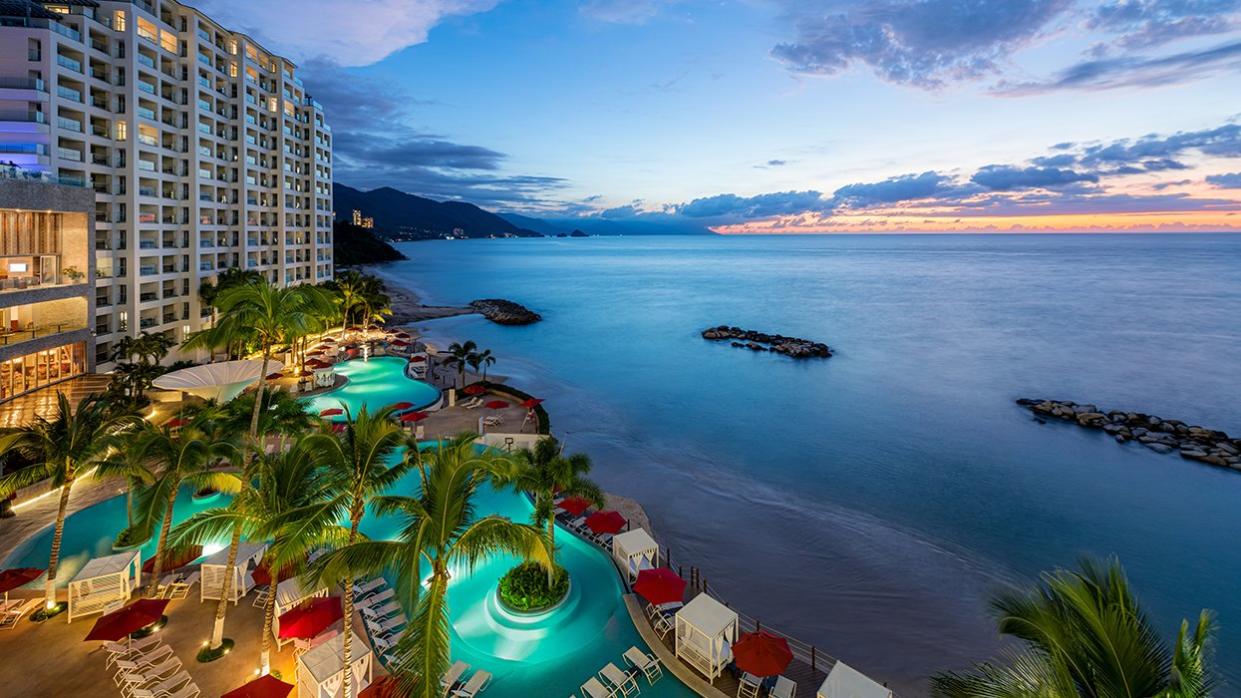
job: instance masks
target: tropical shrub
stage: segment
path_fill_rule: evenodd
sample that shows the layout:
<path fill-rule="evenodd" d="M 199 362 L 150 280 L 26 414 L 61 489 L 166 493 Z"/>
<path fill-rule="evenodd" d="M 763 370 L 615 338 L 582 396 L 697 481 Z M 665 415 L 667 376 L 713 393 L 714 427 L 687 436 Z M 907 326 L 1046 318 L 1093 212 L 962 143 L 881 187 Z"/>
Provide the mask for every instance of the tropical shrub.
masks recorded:
<path fill-rule="evenodd" d="M 511 569 L 501 578 L 498 592 L 500 601 L 509 609 L 524 613 L 536 612 L 553 607 L 566 597 L 569 589 L 569 576 L 564 568 L 557 565 L 551 577 L 551 583 L 549 587 L 549 576 L 544 566 L 536 562 L 525 562 Z"/>

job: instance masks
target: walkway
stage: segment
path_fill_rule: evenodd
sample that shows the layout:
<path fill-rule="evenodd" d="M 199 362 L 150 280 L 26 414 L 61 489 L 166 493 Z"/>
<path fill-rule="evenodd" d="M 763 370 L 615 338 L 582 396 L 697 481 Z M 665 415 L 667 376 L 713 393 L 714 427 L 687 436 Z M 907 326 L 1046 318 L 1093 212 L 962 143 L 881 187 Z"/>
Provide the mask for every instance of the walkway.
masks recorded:
<path fill-rule="evenodd" d="M 22 426 L 33 422 L 36 417 L 50 418 L 55 414 L 57 407 L 57 394 L 64 393 L 74 407 L 85 397 L 103 392 L 110 381 L 110 376 L 98 374 L 91 374 L 77 377 L 52 385 L 40 388 L 0 404 L 0 428 L 10 428 Z"/>

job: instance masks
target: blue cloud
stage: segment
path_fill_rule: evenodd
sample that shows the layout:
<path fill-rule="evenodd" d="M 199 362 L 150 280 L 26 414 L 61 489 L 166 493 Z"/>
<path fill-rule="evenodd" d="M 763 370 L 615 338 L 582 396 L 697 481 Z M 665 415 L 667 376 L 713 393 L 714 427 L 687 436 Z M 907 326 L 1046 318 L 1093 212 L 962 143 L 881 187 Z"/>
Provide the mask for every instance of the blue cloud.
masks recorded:
<path fill-rule="evenodd" d="M 1096 183 L 1100 180 L 1097 174 L 1053 167 L 1019 167 L 1003 165 L 991 165 L 982 168 L 971 177 L 971 182 L 995 191 L 1008 191 L 1035 188 L 1055 188 L 1083 182 Z"/>
<path fill-rule="evenodd" d="M 933 89 L 958 80 L 975 79 L 997 71 L 997 61 L 1039 35 L 1050 22 L 1074 6 L 1073 0 L 838 0 L 834 2 L 809 3 L 798 0 L 782 0 L 787 14 L 795 26 L 796 38 L 777 45 L 771 53 L 795 72 L 834 76 L 855 64 L 866 64 L 885 80 Z"/>
<path fill-rule="evenodd" d="M 1206 176 L 1205 180 L 1207 183 L 1219 188 L 1230 188 L 1241 189 L 1241 172 Z"/>
<path fill-rule="evenodd" d="M 723 194 L 695 199 L 687 203 L 674 207 L 675 212 L 688 217 L 703 218 L 734 217 L 740 219 L 748 219 L 802 213 L 809 211 L 826 211 L 831 209 L 831 202 L 825 201 L 821 192 L 811 190 L 768 193 L 749 197 L 741 197 L 734 194 Z"/>
<path fill-rule="evenodd" d="M 1121 34 L 1115 43 L 1123 48 L 1143 48 L 1157 45 L 1185 37 L 1224 33 L 1235 29 L 1241 21 L 1241 0 L 1112 0 L 1098 4 L 1086 25 L 1092 29 Z"/>
<path fill-rule="evenodd" d="M 1016 83 L 1002 81 L 992 90 L 998 95 L 1021 96 L 1068 89 L 1085 90 L 1103 90 L 1127 87 L 1152 87 L 1185 82 L 1224 72 L 1241 69 L 1241 40 L 1205 49 L 1196 49 L 1159 57 L 1125 56 L 1113 58 L 1101 58 L 1081 62 L 1064 69 L 1048 80 Z"/>
<path fill-rule="evenodd" d="M 1079 161 L 1086 165 L 1137 164 L 1172 158 L 1188 151 L 1197 151 L 1207 155 L 1222 157 L 1241 157 L 1241 124 L 1226 124 L 1213 129 L 1178 133 L 1168 136 L 1151 135 L 1135 140 L 1119 140 L 1106 145 L 1085 146 Z"/>
<path fill-rule="evenodd" d="M 948 184 L 952 182 L 952 177 L 932 171 L 928 171 L 918 174 L 910 174 L 891 178 L 873 183 L 861 183 L 847 185 L 836 190 L 833 197 L 836 202 L 853 206 L 865 206 L 896 203 L 903 201 L 928 198 L 940 194 L 948 193 Z"/>

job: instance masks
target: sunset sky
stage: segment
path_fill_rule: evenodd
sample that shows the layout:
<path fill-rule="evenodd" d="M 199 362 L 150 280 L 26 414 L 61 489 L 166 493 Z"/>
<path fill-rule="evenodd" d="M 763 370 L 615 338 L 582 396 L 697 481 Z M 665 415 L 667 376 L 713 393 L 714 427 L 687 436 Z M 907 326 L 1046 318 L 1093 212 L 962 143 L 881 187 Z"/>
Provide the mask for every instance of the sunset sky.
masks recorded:
<path fill-rule="evenodd" d="M 336 181 L 362 188 L 388 186 L 437 199 L 460 198 L 496 210 L 548 217 L 599 216 L 617 220 L 686 221 L 722 232 L 1241 230 L 1241 0 L 872 0 L 564 0 L 353 0 L 201 0 L 195 4 L 229 25 L 243 26 L 270 48 L 300 62 L 308 89 L 328 108 L 336 139 Z"/>

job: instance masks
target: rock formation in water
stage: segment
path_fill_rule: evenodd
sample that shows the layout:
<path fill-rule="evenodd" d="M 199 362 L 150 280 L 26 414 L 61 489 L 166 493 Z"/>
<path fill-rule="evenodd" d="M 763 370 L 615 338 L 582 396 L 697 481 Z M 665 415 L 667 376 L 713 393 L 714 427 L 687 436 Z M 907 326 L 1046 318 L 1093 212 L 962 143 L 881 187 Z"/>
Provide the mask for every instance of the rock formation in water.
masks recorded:
<path fill-rule="evenodd" d="M 1176 451 L 1184 458 L 1241 471 L 1241 439 L 1234 438 L 1222 431 L 1187 424 L 1181 420 L 1167 419 L 1143 413 L 1115 410 L 1104 410 L 1092 404 L 1080 404 L 1070 401 L 1022 398 L 1016 403 L 1032 411 L 1035 415 L 1075 422 L 1083 427 L 1101 430 L 1113 436 L 1117 442 L 1124 443 L 1133 440 L 1158 453 L 1169 453 Z"/>
<path fill-rule="evenodd" d="M 827 358 L 832 356 L 832 352 L 826 344 L 799 338 L 753 331 L 731 326 L 722 325 L 703 330 L 701 334 L 704 339 L 716 341 L 729 341 L 732 347 L 745 348 L 755 351 L 770 351 L 798 359 L 809 358 Z"/>
<path fill-rule="evenodd" d="M 542 320 L 541 315 L 517 303 L 503 299 L 483 299 L 473 301 L 469 304 L 471 308 L 493 322 L 504 325 L 526 325 Z"/>

